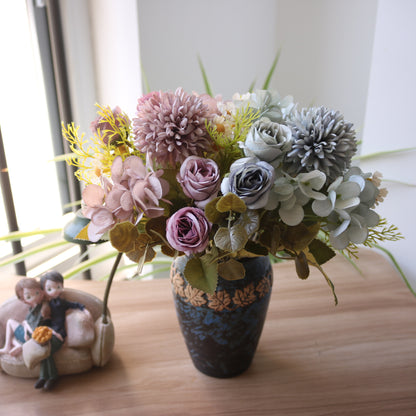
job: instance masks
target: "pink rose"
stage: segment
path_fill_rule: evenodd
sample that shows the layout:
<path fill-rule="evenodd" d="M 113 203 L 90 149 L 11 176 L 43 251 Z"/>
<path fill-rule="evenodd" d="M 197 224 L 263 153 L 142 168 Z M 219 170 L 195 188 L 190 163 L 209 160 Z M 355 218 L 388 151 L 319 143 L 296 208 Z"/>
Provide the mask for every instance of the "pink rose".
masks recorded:
<path fill-rule="evenodd" d="M 184 192 L 187 196 L 195 201 L 195 205 L 200 208 L 203 209 L 207 203 L 216 197 L 220 186 L 220 176 L 217 164 L 212 159 L 206 159 L 195 156 L 189 156 L 184 161 L 177 176 L 177 180 L 181 185 Z"/>
<path fill-rule="evenodd" d="M 203 211 L 201 209 L 192 207 L 186 207 L 179 210 L 168 219 L 166 229 L 166 236 L 168 241 L 172 248 L 183 252 L 187 255 L 204 251 L 208 244 L 209 240 L 209 233 L 211 229 L 211 225 L 206 218 Z"/>

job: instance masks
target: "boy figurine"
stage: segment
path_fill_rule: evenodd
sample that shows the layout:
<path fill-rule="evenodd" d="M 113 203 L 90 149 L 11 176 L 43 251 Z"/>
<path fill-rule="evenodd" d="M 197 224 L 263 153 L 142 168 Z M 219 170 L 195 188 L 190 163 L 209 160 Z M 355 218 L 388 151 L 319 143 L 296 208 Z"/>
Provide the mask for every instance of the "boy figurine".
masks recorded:
<path fill-rule="evenodd" d="M 25 320 L 21 323 L 13 319 L 8 320 L 6 325 L 5 346 L 0 350 L 0 354 L 4 354 L 8 353 L 13 356 L 20 354 L 22 350 L 22 344 L 31 338 L 31 334 L 37 326 L 45 325 L 50 314 L 50 310 L 48 304 L 45 299 L 45 294 L 39 282 L 33 278 L 23 278 L 15 285 L 15 290 L 17 298 L 29 306 L 30 308 Z"/>
<path fill-rule="evenodd" d="M 49 304 L 51 315 L 49 326 L 54 332 L 51 341 L 51 352 L 50 356 L 42 361 L 40 367 L 40 376 L 34 387 L 38 389 L 43 388 L 46 390 L 50 390 L 58 379 L 58 375 L 53 358 L 53 354 L 60 349 L 64 342 L 66 337 L 65 320 L 67 309 L 77 309 L 84 310 L 84 306 L 76 302 L 70 302 L 62 298 L 61 295 L 64 289 L 63 284 L 63 277 L 59 272 L 53 271 L 49 271 L 41 276 L 40 282 L 41 286 L 49 300 Z"/>

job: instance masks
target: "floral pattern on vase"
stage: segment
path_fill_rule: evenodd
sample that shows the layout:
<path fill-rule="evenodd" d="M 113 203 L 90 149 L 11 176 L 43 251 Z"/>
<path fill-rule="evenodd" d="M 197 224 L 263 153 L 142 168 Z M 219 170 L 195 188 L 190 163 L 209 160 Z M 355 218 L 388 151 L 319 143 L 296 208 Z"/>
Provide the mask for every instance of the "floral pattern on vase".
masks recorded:
<path fill-rule="evenodd" d="M 183 272 L 188 258 L 183 256 L 178 258 L 173 262 L 171 270 L 171 280 L 176 310 L 180 326 L 189 352 L 196 368 L 203 373 L 210 376 L 222 378 L 235 376 L 245 371 L 250 365 L 254 356 L 263 327 L 270 298 L 273 280 L 271 264 L 267 256 L 240 260 L 246 269 L 246 277 L 240 280 L 228 281 L 220 277 L 216 292 L 212 295 L 191 287 L 183 276 Z"/>

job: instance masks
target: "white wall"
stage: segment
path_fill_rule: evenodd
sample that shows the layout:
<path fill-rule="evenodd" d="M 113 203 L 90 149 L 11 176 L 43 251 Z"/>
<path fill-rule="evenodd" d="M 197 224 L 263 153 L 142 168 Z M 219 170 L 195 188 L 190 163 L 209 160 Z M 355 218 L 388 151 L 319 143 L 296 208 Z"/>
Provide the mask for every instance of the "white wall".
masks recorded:
<path fill-rule="evenodd" d="M 204 92 L 204 86 L 196 57 L 200 55 L 205 67 L 214 93 L 222 94 L 227 98 L 237 91 L 245 92 L 255 78 L 263 79 L 274 58 L 278 45 L 275 33 L 277 9 L 277 2 L 273 0 L 259 0 L 255 1 L 239 0 L 211 0 L 207 2 L 203 0 L 138 0 L 139 22 L 142 64 L 151 88 L 155 90 L 176 89 L 179 85 L 189 92 L 193 91 Z"/>
<path fill-rule="evenodd" d="M 97 87 L 97 99 L 100 104 L 105 104 L 114 107 L 118 105 L 129 114 L 133 114 L 135 110 L 137 99 L 142 93 L 141 82 L 141 75 L 139 53 L 139 40 L 137 6 L 137 0 L 89 0 L 90 16 Z"/>
<path fill-rule="evenodd" d="M 67 63 L 69 70 L 69 77 L 74 120 L 88 135 L 90 122 L 96 117 L 96 103 L 112 107 L 119 106 L 129 114 L 133 114 L 135 110 L 137 99 L 142 93 L 141 80 L 137 7 L 137 0 L 62 0 L 61 7 Z"/>
<path fill-rule="evenodd" d="M 245 92 L 253 80 L 257 79 L 257 87 L 261 88 L 277 51 L 281 48 L 281 56 L 271 86 L 282 94 L 291 95 L 303 105 L 323 104 L 343 111 L 347 119 L 353 121 L 361 132 L 363 125 L 376 11 L 377 0 L 226 0 L 212 0 L 208 2 L 201 0 L 138 0 L 141 58 L 151 89 L 174 89 L 179 86 L 189 91 L 205 91 L 196 56 L 201 56 L 214 92 L 230 98 L 235 91 Z"/>
<path fill-rule="evenodd" d="M 414 104 L 416 93 L 415 75 L 416 71 L 416 2 L 412 0 L 379 0 L 378 6 L 373 54 L 364 131 L 363 153 L 391 150 L 416 146 L 416 134 L 414 126 L 415 115 Z M 416 244 L 416 229 L 414 215 L 416 203 L 416 188 L 394 183 L 384 182 L 389 192 L 384 203 L 379 206 L 379 213 L 397 226 L 405 237 L 402 241 L 386 244 L 385 247 L 393 253 L 412 285 L 416 290 L 416 274 L 414 264 L 414 255 Z M 415 166 L 416 162 L 416 151 L 375 159 L 361 164 L 370 171 L 377 170 L 383 173 L 384 178 L 416 184 Z"/>

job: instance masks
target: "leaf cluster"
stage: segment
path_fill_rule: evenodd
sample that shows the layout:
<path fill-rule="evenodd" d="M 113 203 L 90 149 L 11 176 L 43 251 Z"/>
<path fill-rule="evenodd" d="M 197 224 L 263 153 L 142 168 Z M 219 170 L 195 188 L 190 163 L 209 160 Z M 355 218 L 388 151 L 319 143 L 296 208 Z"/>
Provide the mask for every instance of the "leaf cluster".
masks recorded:
<path fill-rule="evenodd" d="M 166 217 L 159 217 L 151 219 L 145 223 L 144 229 L 140 230 L 137 226 L 128 221 L 122 222 L 115 225 L 109 232 L 110 241 L 113 247 L 121 253 L 125 253 L 130 260 L 138 264 L 138 273 L 139 275 L 144 264 L 150 262 L 155 258 L 156 254 L 154 247 L 159 245 L 163 254 L 173 257 L 176 253 L 166 241 Z"/>
<path fill-rule="evenodd" d="M 395 225 L 388 225 L 387 220 L 382 218 L 377 226 L 369 229 L 369 234 L 364 244 L 366 246 L 371 248 L 376 246 L 379 242 L 392 241 L 396 241 L 400 240 L 404 238 Z"/>
<path fill-rule="evenodd" d="M 326 244 L 317 238 L 320 227 L 319 222 L 306 225 L 302 223 L 296 226 L 288 226 L 281 222 L 276 212 L 270 211 L 263 212 L 262 217 L 254 210 L 248 210 L 244 202 L 232 192 L 211 201 L 205 208 L 205 214 L 207 218 L 213 225 L 213 246 L 201 257 L 194 257 L 185 275 L 190 284 L 203 290 L 213 290 L 216 273 L 225 279 L 232 280 L 244 278 L 245 271 L 238 259 L 250 257 L 263 256 L 270 254 L 276 257 L 294 260 L 298 276 L 304 280 L 309 276 L 309 266 L 319 267 L 335 255 L 334 251 Z M 332 284 L 324 273 L 329 285 L 333 288 Z M 195 274 L 199 276 L 195 281 Z"/>

